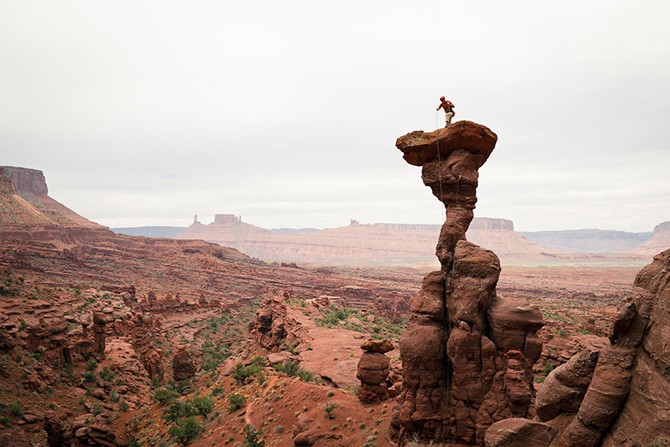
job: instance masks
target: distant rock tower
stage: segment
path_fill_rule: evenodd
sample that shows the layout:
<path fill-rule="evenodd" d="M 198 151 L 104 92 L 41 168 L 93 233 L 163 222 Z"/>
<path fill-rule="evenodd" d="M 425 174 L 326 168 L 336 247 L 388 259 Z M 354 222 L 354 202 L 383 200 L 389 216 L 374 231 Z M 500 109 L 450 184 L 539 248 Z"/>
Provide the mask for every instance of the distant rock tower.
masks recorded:
<path fill-rule="evenodd" d="M 532 367 L 541 354 L 542 344 L 536 333 L 544 325 L 539 308 L 497 298 L 496 287 L 500 270 L 500 261 L 494 253 L 467 241 L 466 232 L 473 218 L 478 184 L 478 169 L 484 164 L 495 147 L 497 136 L 486 127 L 469 121 L 461 121 L 429 133 L 416 131 L 399 138 L 396 143 L 407 163 L 422 167 L 422 181 L 446 207 L 446 219 L 439 236 L 436 252 L 442 268 L 425 276 L 421 291 L 410 301 L 411 314 L 408 326 L 400 341 L 400 350 L 403 363 L 403 390 L 394 409 L 391 424 L 392 436 L 400 441 L 417 437 L 426 441 L 475 443 L 483 446 L 485 430 L 493 423 L 506 418 L 526 416 L 533 396 Z"/>

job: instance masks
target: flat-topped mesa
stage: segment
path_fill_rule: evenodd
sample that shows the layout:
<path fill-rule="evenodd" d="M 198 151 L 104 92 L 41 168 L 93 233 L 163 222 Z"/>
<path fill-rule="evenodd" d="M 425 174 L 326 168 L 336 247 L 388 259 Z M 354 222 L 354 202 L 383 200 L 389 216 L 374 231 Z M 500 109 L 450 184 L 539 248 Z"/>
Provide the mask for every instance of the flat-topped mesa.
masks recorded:
<path fill-rule="evenodd" d="M 543 346 L 536 333 L 544 324 L 539 309 L 522 302 L 499 299 L 495 293 L 500 271 L 500 262 L 495 253 L 468 242 L 465 235 L 474 215 L 479 169 L 489 157 L 496 144 L 497 136 L 486 127 L 467 121 L 461 121 L 430 133 L 412 132 L 398 139 L 396 145 L 403 153 L 406 161 L 422 168 L 422 180 L 446 207 L 446 218 L 439 236 L 436 253 L 441 263 L 441 270 L 426 275 L 421 291 L 410 302 L 410 321 L 399 345 L 403 364 L 403 387 L 392 415 L 391 435 L 402 444 L 404 439 L 420 439 L 439 442 L 451 441 L 483 444 L 485 431 L 492 423 L 506 418 L 526 416 L 533 396 L 532 366 L 540 356 Z M 510 224 L 496 223 L 502 228 L 514 228 Z"/>
<path fill-rule="evenodd" d="M 48 190 L 44 174 L 40 170 L 18 167 L 4 166 L 0 166 L 0 172 L 9 178 L 18 192 L 31 193 L 38 195 L 48 195 Z"/>

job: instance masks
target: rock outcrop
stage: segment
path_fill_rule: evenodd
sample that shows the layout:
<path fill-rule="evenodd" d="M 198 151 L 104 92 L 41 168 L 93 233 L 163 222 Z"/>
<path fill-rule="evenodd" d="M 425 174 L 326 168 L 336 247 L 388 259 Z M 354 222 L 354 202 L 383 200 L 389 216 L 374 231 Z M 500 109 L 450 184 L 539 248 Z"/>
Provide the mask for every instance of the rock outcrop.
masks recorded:
<path fill-rule="evenodd" d="M 379 403 L 389 398 L 388 388 L 386 381 L 389 374 L 389 368 L 390 362 L 385 353 L 394 350 L 393 344 L 387 340 L 374 340 L 370 339 L 362 344 L 361 348 L 364 352 L 357 366 L 357 378 L 361 381 L 361 385 L 359 389 L 359 398 L 362 403 Z"/>
<path fill-rule="evenodd" d="M 411 315 L 408 327 L 400 342 L 404 373 L 402 390 L 392 417 L 392 436 L 397 439 L 417 437 L 427 441 L 452 441 L 483 444 L 485 431 L 493 422 L 512 417 L 526 418 L 533 395 L 531 367 L 540 356 L 542 345 L 536 333 L 544 325 L 539 309 L 520 302 L 500 300 L 496 295 L 496 286 L 500 271 L 500 262 L 495 254 L 467 241 L 466 233 L 474 215 L 479 168 L 485 163 L 495 146 L 498 137 L 487 128 L 469 121 L 460 121 L 445 128 L 428 133 L 416 131 L 399 138 L 396 143 L 408 163 L 422 167 L 422 180 L 446 207 L 446 218 L 439 235 L 436 251 L 442 269 L 426 276 L 421 290 L 411 301 Z"/>
<path fill-rule="evenodd" d="M 549 375 L 537 392 L 536 413 L 539 420 L 562 430 L 552 439 L 533 445 L 559 447 L 605 447 L 662 446 L 670 443 L 670 330 L 670 249 L 654 257 L 653 262 L 641 270 L 637 276 L 631 294 L 622 301 L 610 331 L 610 345 L 598 351 L 586 350 L 576 355 Z M 499 440 L 497 423 L 486 436 L 488 447 L 500 447 L 508 444 Z"/>
<path fill-rule="evenodd" d="M 195 375 L 197 368 L 195 363 L 187 349 L 180 349 L 174 356 L 172 361 L 173 375 L 174 379 L 178 381 L 190 379 Z"/>

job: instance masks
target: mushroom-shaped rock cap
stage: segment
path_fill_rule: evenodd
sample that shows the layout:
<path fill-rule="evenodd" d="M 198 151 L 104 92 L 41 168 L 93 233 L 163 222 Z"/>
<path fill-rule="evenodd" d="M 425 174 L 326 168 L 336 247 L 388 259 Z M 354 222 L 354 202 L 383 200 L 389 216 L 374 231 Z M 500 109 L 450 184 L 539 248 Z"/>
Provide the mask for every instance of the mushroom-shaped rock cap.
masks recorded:
<path fill-rule="evenodd" d="M 395 348 L 392 342 L 388 340 L 378 340 L 370 339 L 361 344 L 361 349 L 368 352 L 384 353 L 392 351 Z"/>
<path fill-rule="evenodd" d="M 98 311 L 94 311 L 93 314 L 93 323 L 99 325 L 104 325 L 107 323 L 107 319 L 104 313 Z"/>
<path fill-rule="evenodd" d="M 415 131 L 398 138 L 395 146 L 403 152 L 403 157 L 410 165 L 421 166 L 437 158 L 439 146 L 440 157 L 446 159 L 451 152 L 460 149 L 465 150 L 476 156 L 475 160 L 477 169 L 483 165 L 493 150 L 497 141 L 497 135 L 485 126 L 469 121 L 459 121 L 444 128 L 438 129 L 432 132 Z"/>

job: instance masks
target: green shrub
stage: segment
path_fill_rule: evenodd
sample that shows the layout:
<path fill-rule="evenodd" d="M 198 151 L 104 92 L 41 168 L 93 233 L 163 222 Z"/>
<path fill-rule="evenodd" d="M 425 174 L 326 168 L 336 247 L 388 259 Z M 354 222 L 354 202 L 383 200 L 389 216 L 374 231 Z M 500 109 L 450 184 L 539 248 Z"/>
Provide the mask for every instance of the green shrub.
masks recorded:
<path fill-rule="evenodd" d="M 228 407 L 228 411 L 232 413 L 233 412 L 245 406 L 246 404 L 246 400 L 245 396 L 238 394 L 232 394 L 228 396 L 229 405 Z"/>
<path fill-rule="evenodd" d="M 173 426 L 169 430 L 169 434 L 177 439 L 177 441 L 183 445 L 187 445 L 204 431 L 204 427 L 194 416 L 190 416 L 183 419 L 181 419 Z"/>
<path fill-rule="evenodd" d="M 214 406 L 214 398 L 198 396 L 193 398 L 192 403 L 198 413 L 203 416 L 207 416 L 212 410 Z"/>
<path fill-rule="evenodd" d="M 304 369 L 299 366 L 299 361 L 290 359 L 281 363 L 273 365 L 273 367 L 276 371 L 281 372 L 288 375 L 292 377 L 296 377 L 300 378 L 303 382 L 315 382 L 319 380 L 314 374 Z"/>
<path fill-rule="evenodd" d="M 100 371 L 100 378 L 104 380 L 105 381 L 110 382 L 114 379 L 115 375 L 108 367 L 105 367 L 101 373 Z"/>
<path fill-rule="evenodd" d="M 92 358 L 93 359 L 89 359 L 87 363 L 87 370 L 89 371 L 93 371 L 97 368 L 98 364 L 96 360 Z"/>
<path fill-rule="evenodd" d="M 201 366 L 204 371 L 212 371 L 218 369 L 221 365 L 232 353 L 227 344 L 217 341 L 215 345 L 212 341 L 208 340 L 202 344 L 201 349 L 202 357 Z"/>
<path fill-rule="evenodd" d="M 245 432 L 246 432 L 245 441 L 244 447 L 264 447 L 265 445 L 264 441 L 258 438 L 262 435 L 262 431 L 255 429 L 252 425 L 247 424 L 244 428 Z"/>
<path fill-rule="evenodd" d="M 267 362 L 265 358 L 261 357 L 257 357 L 253 359 L 251 364 L 245 367 L 241 364 L 237 364 L 232 371 L 232 376 L 238 383 L 243 384 L 249 379 L 257 376 L 260 377 L 262 371 Z"/>
<path fill-rule="evenodd" d="M 154 397 L 153 395 L 154 400 L 161 404 L 165 404 L 173 401 L 179 397 L 179 393 L 173 389 L 159 388 L 154 391 Z"/>
<path fill-rule="evenodd" d="M 215 397 L 226 394 L 225 393 L 225 389 L 223 387 L 219 386 L 218 386 L 214 388 L 213 388 L 210 394 L 211 397 Z"/>
<path fill-rule="evenodd" d="M 182 399 L 173 401 L 164 413 L 165 419 L 169 421 L 175 421 L 181 418 L 186 417 L 194 416 L 200 414 L 191 400 L 187 399 Z"/>
<path fill-rule="evenodd" d="M 118 410 L 121 412 L 125 412 L 129 410 L 129 404 L 123 399 L 121 399 L 118 406 Z"/>
<path fill-rule="evenodd" d="M 10 405 L 10 411 L 11 415 L 16 417 L 18 418 L 23 417 L 24 414 L 24 410 L 20 403 L 14 403 Z"/>
<path fill-rule="evenodd" d="M 324 409 L 327 418 L 330 419 L 334 419 L 334 417 L 332 413 L 335 408 L 336 408 L 336 404 L 332 403 L 326 403 Z"/>
<path fill-rule="evenodd" d="M 103 408 L 101 404 L 97 403 L 92 407 L 91 412 L 92 414 L 97 416 L 103 412 Z"/>
<path fill-rule="evenodd" d="M 0 279 L 0 295 L 9 296 L 15 296 L 19 295 L 21 287 L 23 286 L 23 280 L 14 276 L 14 275 L 6 273 L 2 273 Z"/>
<path fill-rule="evenodd" d="M 95 372 L 91 371 L 87 371 L 84 375 L 83 377 L 85 382 L 92 383 L 96 382 L 96 376 Z"/>

